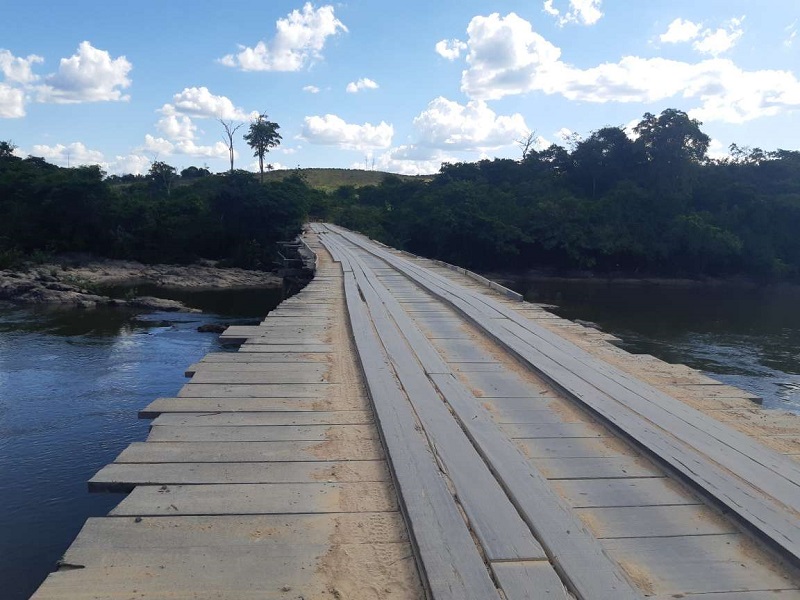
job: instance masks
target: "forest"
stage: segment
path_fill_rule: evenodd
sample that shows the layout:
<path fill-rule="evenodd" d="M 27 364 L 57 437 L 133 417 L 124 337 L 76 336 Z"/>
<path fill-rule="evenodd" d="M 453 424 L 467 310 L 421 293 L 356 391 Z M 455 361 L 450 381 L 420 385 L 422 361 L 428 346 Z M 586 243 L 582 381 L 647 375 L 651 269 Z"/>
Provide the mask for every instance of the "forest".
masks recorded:
<path fill-rule="evenodd" d="M 424 181 L 387 175 L 378 185 L 321 190 L 310 187 L 300 173 L 278 180 L 266 180 L 246 171 L 217 174 L 192 166 L 179 173 L 164 162 L 154 162 L 148 175 L 106 176 L 98 166 L 61 168 L 36 157 L 18 158 L 9 142 L 0 142 L 0 269 L 38 253 L 85 252 L 101 256 L 153 262 L 190 262 L 199 258 L 216 259 L 231 265 L 265 269 L 272 265 L 276 241 L 294 237 L 305 219 L 330 220 L 397 247 L 478 270 L 541 270 L 549 273 L 586 272 L 606 275 L 704 277 L 744 276 L 761 281 L 800 280 L 800 152 L 732 146 L 725 159 L 708 158 L 709 137 L 701 131 L 701 124 L 680 110 L 668 109 L 656 116 L 647 112 L 629 136 L 623 127 L 604 127 L 565 145 L 536 149 L 530 139 L 521 141 L 521 160 L 499 159 L 442 165 L 438 174 Z"/>
<path fill-rule="evenodd" d="M 726 159 L 708 159 L 709 138 L 685 112 L 670 108 L 659 115 L 645 114 L 630 137 L 622 127 L 605 127 L 571 143 L 569 149 L 555 144 L 541 151 L 523 144 L 523 160 L 496 159 L 469 163 L 445 164 L 431 182 L 402 181 L 390 176 L 375 188 L 341 188 L 324 199 L 324 206 L 311 206 L 322 216 L 396 247 L 478 270 L 539 270 L 549 273 L 582 272 L 623 276 L 716 277 L 743 276 L 761 281 L 800 280 L 800 152 L 731 146 Z"/>

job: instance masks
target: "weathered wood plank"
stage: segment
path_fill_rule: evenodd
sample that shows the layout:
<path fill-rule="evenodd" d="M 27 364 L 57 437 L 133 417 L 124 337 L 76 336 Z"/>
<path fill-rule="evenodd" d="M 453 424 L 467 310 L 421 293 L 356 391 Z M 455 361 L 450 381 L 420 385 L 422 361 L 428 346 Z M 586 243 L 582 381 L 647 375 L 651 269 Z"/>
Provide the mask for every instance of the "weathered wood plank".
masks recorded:
<path fill-rule="evenodd" d="M 388 481 L 388 474 L 383 461 L 349 460 L 343 461 L 223 463 L 196 463 L 192 462 L 172 463 L 112 463 L 104 467 L 90 479 L 88 485 L 90 491 L 130 492 L 136 485 L 169 485 L 251 483 L 355 482 L 368 481 Z"/>
<path fill-rule="evenodd" d="M 220 384 L 186 383 L 178 393 L 178 397 L 234 398 L 301 398 L 326 399 L 333 391 L 333 386 L 339 385 L 334 383 L 312 384 Z"/>
<path fill-rule="evenodd" d="M 610 538 L 669 537 L 699 535 L 717 535 L 729 533 L 738 533 L 737 529 L 729 522 L 717 516 L 708 507 L 695 505 L 655 507 L 650 506 L 638 507 L 609 507 L 585 509 L 579 509 L 578 513 L 593 533 L 600 539 Z"/>
<path fill-rule="evenodd" d="M 648 461 L 639 457 L 624 456 L 620 457 L 584 458 L 560 458 L 556 459 L 546 458 L 534 459 L 535 465 L 547 479 L 602 479 L 648 477 L 655 477 L 660 475 L 659 471 Z"/>
<path fill-rule="evenodd" d="M 291 367 L 285 368 L 281 371 L 266 372 L 254 369 L 246 370 L 218 369 L 195 371 L 190 382 L 192 384 L 290 384 L 323 383 L 332 383 L 331 379 L 327 372 L 322 373 L 311 371 L 306 371 L 301 368 Z"/>
<path fill-rule="evenodd" d="M 572 598 L 550 564 L 546 561 L 529 562 L 497 562 L 490 564 L 500 586 L 508 600 L 568 600 Z"/>
<path fill-rule="evenodd" d="M 294 426 L 290 425 L 276 426 L 234 426 L 194 427 L 159 425 L 153 424 L 147 439 L 148 442 L 198 442 L 217 441 L 240 442 L 283 441 L 319 441 L 334 440 L 345 441 L 371 439 L 378 439 L 377 432 L 373 425 L 314 425 Z"/>
<path fill-rule="evenodd" d="M 379 443 L 375 440 L 329 440 L 324 442 L 310 441 L 232 442 L 133 442 L 114 461 L 118 463 L 238 462 L 319 461 L 332 461 L 353 459 L 370 460 L 379 460 L 383 458 L 383 453 Z"/>
<path fill-rule="evenodd" d="M 268 343 L 252 344 L 248 342 L 242 345 L 239 350 L 240 353 L 301 353 L 305 354 L 310 353 L 329 353 L 333 351 L 333 347 L 328 344 L 314 344 L 300 343 L 296 344 L 284 343 Z"/>
<path fill-rule="evenodd" d="M 618 539 L 604 540 L 607 550 L 633 576 L 646 577 L 650 592 L 656 594 L 722 593 L 765 590 L 796 589 L 797 585 L 780 572 L 777 565 L 755 563 L 743 564 L 740 557 L 753 551 L 742 534 L 732 535 Z"/>
<path fill-rule="evenodd" d="M 652 478 L 558 480 L 552 481 L 553 486 L 568 499 L 574 508 L 603 507 L 624 507 L 699 504 L 697 500 L 692 499 L 684 490 L 668 479 L 660 477 Z"/>
<path fill-rule="evenodd" d="M 356 483 L 297 483 L 143 486 L 138 486 L 109 514 L 113 516 L 141 516 L 216 515 L 336 513 L 393 511 L 397 509 L 396 499 L 391 488 L 382 482 L 360 482 Z"/>
<path fill-rule="evenodd" d="M 263 412 L 227 412 L 205 413 L 201 412 L 183 413 L 166 413 L 156 417 L 152 424 L 155 426 L 168 425 L 186 427 L 253 426 L 280 426 L 293 425 L 297 426 L 320 425 L 354 425 L 373 424 L 374 420 L 370 411 L 347 411 Z"/>
<path fill-rule="evenodd" d="M 295 412 L 303 411 L 366 410 L 367 404 L 363 401 L 357 401 L 343 402 L 339 400 L 322 400 L 310 398 L 252 398 L 248 397 L 222 398 L 181 397 L 181 398 L 158 398 L 138 413 L 141 418 L 152 418 L 163 413 L 198 412 L 274 412 L 278 411 Z"/>

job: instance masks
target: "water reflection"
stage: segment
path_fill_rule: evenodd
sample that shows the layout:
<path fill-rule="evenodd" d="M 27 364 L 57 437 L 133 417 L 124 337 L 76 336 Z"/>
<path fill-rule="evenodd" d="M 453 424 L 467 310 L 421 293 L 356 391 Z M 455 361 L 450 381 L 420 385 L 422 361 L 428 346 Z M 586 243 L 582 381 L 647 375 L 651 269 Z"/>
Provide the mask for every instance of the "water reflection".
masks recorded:
<path fill-rule="evenodd" d="M 576 280 L 517 280 L 513 285 L 531 301 L 557 305 L 553 311 L 563 317 L 595 322 L 603 329 L 622 338 L 624 347 L 631 352 L 651 354 L 672 363 L 682 363 L 702 370 L 713 377 L 762 396 L 765 406 L 800 412 L 800 310 L 800 288 L 792 286 L 703 285 L 698 284 L 676 285 Z"/>

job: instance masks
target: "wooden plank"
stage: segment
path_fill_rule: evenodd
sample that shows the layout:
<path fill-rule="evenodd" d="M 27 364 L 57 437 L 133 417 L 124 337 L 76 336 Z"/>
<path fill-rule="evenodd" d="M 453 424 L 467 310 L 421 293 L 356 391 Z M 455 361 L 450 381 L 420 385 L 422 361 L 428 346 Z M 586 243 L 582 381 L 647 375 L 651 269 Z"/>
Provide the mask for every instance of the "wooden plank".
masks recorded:
<path fill-rule="evenodd" d="M 552 481 L 553 487 L 566 497 L 574 508 L 603 507 L 624 507 L 699 504 L 697 500 L 691 498 L 686 492 L 668 478 L 650 478 L 602 479 L 556 480 Z"/>
<path fill-rule="evenodd" d="M 370 411 L 316 411 L 294 412 L 227 412 L 205 413 L 201 412 L 183 413 L 167 413 L 159 415 L 153 422 L 153 426 L 168 425 L 186 427 L 250 426 L 313 425 L 346 425 L 373 424 L 374 420 Z"/>
<path fill-rule="evenodd" d="M 600 479 L 650 477 L 655 477 L 661 474 L 650 461 L 639 457 L 621 456 L 619 457 L 585 458 L 544 458 L 534 459 L 535 464 L 542 474 L 549 479 Z"/>
<path fill-rule="evenodd" d="M 605 540 L 604 544 L 608 552 L 631 574 L 646 577 L 651 594 L 727 593 L 754 590 L 765 590 L 796 589 L 796 584 L 783 575 L 777 565 L 759 564 L 752 561 L 746 565 L 741 562 L 741 556 L 751 555 L 753 549 L 741 534 L 734 535 L 615 539 Z"/>
<path fill-rule="evenodd" d="M 147 463 L 143 464 L 127 463 L 112 463 L 104 467 L 90 479 L 88 485 L 90 491 L 130 492 L 137 485 L 181 485 L 196 484 L 333 482 L 388 481 L 388 474 L 383 461 L 348 460 L 344 461 L 228 463 Z"/>
<path fill-rule="evenodd" d="M 248 342 L 242 345 L 238 352 L 255 353 L 329 353 L 333 351 L 333 347 L 328 344 L 307 344 L 301 343 L 297 344 L 277 343 L 271 344 L 267 343 L 253 344 Z"/>
<path fill-rule="evenodd" d="M 324 399 L 333 393 L 333 387 L 339 385 L 334 383 L 311 384 L 220 384 L 186 383 L 178 393 L 178 397 L 234 398 L 307 398 Z"/>
<path fill-rule="evenodd" d="M 737 529 L 728 521 L 718 516 L 707 507 L 695 505 L 656 507 L 649 506 L 637 507 L 609 507 L 585 509 L 579 509 L 578 514 L 598 539 L 615 538 L 666 537 L 698 535 L 717 535 L 729 533 L 738 533 Z"/>
<path fill-rule="evenodd" d="M 118 505 L 109 514 L 113 516 L 158 516 L 231 514 L 235 515 L 260 514 L 350 513 L 357 512 L 394 511 L 397 507 L 393 491 L 384 482 L 359 482 L 355 483 L 293 483 L 152 486 L 138 486 Z"/>
<path fill-rule="evenodd" d="M 332 383 L 328 373 L 322 373 L 293 368 L 285 368 L 281 371 L 266 372 L 259 370 L 243 370 L 217 369 L 196 371 L 192 377 L 190 384 L 287 384 L 326 383 Z"/>
<path fill-rule="evenodd" d="M 205 546 L 176 549 L 81 549 L 71 554 L 71 563 L 81 568 L 68 568 L 52 574 L 34 596 L 35 600 L 87 600 L 99 598 L 106 600 L 124 600 L 132 598 L 168 598 L 172 600 L 211 598 L 218 600 L 291 600 L 295 598 L 356 598 L 364 587 L 388 588 L 418 599 L 421 593 L 410 575 L 411 569 L 403 566 L 411 557 L 408 543 L 317 545 L 291 543 L 254 546 Z M 335 568 L 319 568 L 335 560 Z"/>
<path fill-rule="evenodd" d="M 259 462 L 332 461 L 353 459 L 370 460 L 378 460 L 383 458 L 383 453 L 379 443 L 374 440 L 329 440 L 324 442 L 310 441 L 239 442 L 132 442 L 114 461 L 118 463 L 234 462 Z"/>
<path fill-rule="evenodd" d="M 336 440 L 340 441 L 378 439 L 377 432 L 373 425 L 312 425 L 294 426 L 290 425 L 274 426 L 233 426 L 195 427 L 155 425 L 151 427 L 147 442 L 186 442 L 231 441 L 256 442 L 265 441 L 317 441 Z"/>
<path fill-rule="evenodd" d="M 444 404 L 440 402 L 436 391 L 403 336 L 407 337 L 416 351 L 424 348 L 422 341 L 427 345 L 428 356 L 433 356 L 432 348 L 391 296 L 364 272 L 364 268 L 357 260 L 350 262 L 362 296 L 365 300 L 373 323 L 426 434 L 433 442 L 435 453 L 444 466 L 474 532 L 489 560 L 518 560 L 544 558 L 545 554 L 487 466 Z M 441 370 L 441 358 L 437 357 L 431 370 Z M 413 333 L 418 334 L 416 339 L 409 338 Z M 396 324 L 389 319 L 389 314 L 396 320 Z"/>
<path fill-rule="evenodd" d="M 452 303 L 523 359 L 527 359 L 550 378 L 560 382 L 576 397 L 581 399 L 710 493 L 796 557 L 800 557 L 800 523 L 796 517 L 785 512 L 775 501 L 794 507 L 800 497 L 800 467 L 742 435 L 619 371 L 595 359 L 582 350 L 487 298 L 479 298 L 465 290 L 453 293 L 458 286 L 448 283 L 446 289 L 434 279 L 438 276 L 423 274 L 414 267 L 406 267 L 390 256 L 389 261 L 432 292 Z M 563 364 L 574 364 L 585 379 L 582 384 Z M 505 318 L 509 322 L 500 328 L 500 320 L 490 321 L 492 315 Z M 606 390 L 626 405 L 620 404 L 597 389 Z M 738 473 L 739 481 L 731 482 L 730 473 Z M 663 431 L 654 431 L 651 423 L 658 423 Z M 386 254 L 376 248 L 375 255 Z M 724 466 L 724 470 L 719 468 L 714 461 Z"/>
<path fill-rule="evenodd" d="M 481 397 L 506 398 L 549 397 L 554 395 L 551 388 L 542 384 L 532 384 L 523 380 L 510 371 L 500 372 L 486 372 L 476 371 L 465 373 L 460 377 L 468 382 L 469 387 L 479 389 Z"/>
<path fill-rule="evenodd" d="M 140 418 L 153 418 L 163 413 L 198 412 L 271 412 L 284 411 L 288 412 L 309 411 L 356 410 L 365 410 L 368 406 L 362 401 L 343 402 L 339 400 L 325 400 L 310 398 L 251 398 L 247 397 L 223 398 L 180 397 L 182 398 L 158 398 L 138 413 Z"/>
<path fill-rule="evenodd" d="M 592 438 L 605 437 L 609 434 L 605 429 L 598 425 L 593 426 L 584 423 L 510 423 L 502 426 L 502 430 L 513 439 L 526 438 Z"/>
<path fill-rule="evenodd" d="M 516 489 L 508 491 L 528 523 L 536 532 L 538 538 L 546 543 L 549 555 L 561 572 L 566 574 L 571 588 L 579 591 L 582 598 L 617 600 L 640 598 L 614 565 L 610 562 L 600 547 L 571 512 L 565 502 L 555 495 L 541 476 L 531 471 L 531 467 L 509 440 L 497 432 L 495 424 L 486 416 L 482 419 L 476 419 L 480 411 L 475 409 L 472 395 L 468 403 L 455 404 L 462 408 L 462 425 L 469 421 L 468 430 L 475 446 L 483 451 L 485 438 L 495 442 L 490 455 L 484 454 L 484 458 L 496 469 L 507 487 L 512 482 Z M 348 296 L 351 318 L 353 314 L 363 315 L 363 307 L 356 295 L 359 291 L 355 289 L 353 294 Z M 431 375 L 431 378 L 457 382 L 452 376 Z M 359 348 L 362 361 L 372 356 L 372 352 Z M 365 319 L 360 325 L 371 332 Z M 454 406 L 452 397 L 445 393 L 450 405 Z M 464 395 L 464 389 L 458 384 L 457 390 Z M 399 488 L 405 499 L 404 484 Z M 442 391 L 442 386 L 438 380 L 437 385 Z"/>
<path fill-rule="evenodd" d="M 614 457 L 622 455 L 636 456 L 636 453 L 632 452 L 615 438 L 539 438 L 535 439 L 519 439 L 515 441 L 526 456 L 533 458 L 581 458 Z"/>
<path fill-rule="evenodd" d="M 389 456 L 393 477 L 396 481 L 403 511 L 406 515 L 427 588 L 436 600 L 479 600 L 500 599 L 479 553 L 436 463 L 406 398 L 393 375 L 383 348 L 378 341 L 358 292 L 349 263 L 343 265 L 345 277 L 346 300 L 350 322 L 366 381 Z M 335 247 L 326 245 L 333 255 Z"/>
<path fill-rule="evenodd" d="M 213 352 L 205 355 L 198 364 L 221 363 L 311 363 L 325 362 L 329 359 L 325 354 L 313 353 L 290 352 L 280 353 L 257 353 L 242 351 L 241 349 L 237 352 Z"/>
<path fill-rule="evenodd" d="M 490 564 L 500 586 L 508 600 L 568 600 L 572 598 L 550 564 L 545 561 L 527 562 L 497 562 Z"/>

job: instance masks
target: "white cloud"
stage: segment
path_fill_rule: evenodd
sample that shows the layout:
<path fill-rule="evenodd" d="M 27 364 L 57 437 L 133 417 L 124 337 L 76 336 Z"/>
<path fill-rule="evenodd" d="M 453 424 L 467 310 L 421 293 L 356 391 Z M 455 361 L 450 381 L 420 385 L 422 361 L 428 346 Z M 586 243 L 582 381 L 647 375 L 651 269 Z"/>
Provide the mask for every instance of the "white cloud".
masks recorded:
<path fill-rule="evenodd" d="M 193 157 L 208 158 L 228 158 L 228 147 L 221 141 L 217 142 L 212 145 L 199 145 L 192 139 L 181 139 L 172 141 L 161 137 L 155 137 L 149 134 L 145 134 L 145 145 L 139 150 L 157 155 L 168 155 L 179 154 Z M 238 153 L 234 150 L 234 156 L 238 158 Z"/>
<path fill-rule="evenodd" d="M 244 71 L 299 71 L 311 62 L 322 58 L 322 51 L 328 38 L 348 29 L 335 16 L 333 6 L 328 5 L 315 9 L 311 3 L 307 1 L 301 10 L 294 10 L 288 16 L 277 21 L 275 37 L 269 42 L 259 41 L 254 48 L 241 46 L 238 53 L 225 56 L 218 61 L 225 66 L 236 67 Z"/>
<path fill-rule="evenodd" d="M 376 89 L 380 86 L 374 81 L 368 78 L 361 78 L 356 81 L 348 83 L 345 90 L 349 93 L 356 93 L 363 90 L 372 89 Z"/>
<path fill-rule="evenodd" d="M 145 174 L 149 171 L 151 164 L 151 160 L 146 156 L 139 154 L 131 154 L 122 156 L 120 155 L 115 156 L 114 160 L 109 163 L 107 170 L 109 173 L 120 174 L 128 174 L 141 175 Z"/>
<path fill-rule="evenodd" d="M 0 49 L 0 70 L 4 75 L 7 82 L 11 82 L 23 84 L 29 84 L 39 79 L 32 71 L 32 65 L 45 61 L 41 56 L 35 55 L 30 55 L 24 58 L 20 57 L 16 57 L 9 51 L 4 49 Z"/>
<path fill-rule="evenodd" d="M 467 49 L 467 44 L 457 39 L 445 39 L 436 43 L 435 50 L 439 55 L 448 60 L 452 61 L 458 59 L 463 51 Z"/>
<path fill-rule="evenodd" d="M 0 118 L 20 118 L 25 116 L 25 96 L 22 90 L 10 86 L 0 82 Z"/>
<path fill-rule="evenodd" d="M 162 133 L 169 139 L 178 140 L 187 140 L 194 139 L 197 128 L 189 117 L 185 115 L 178 115 L 172 114 L 166 116 L 159 120 L 156 127 Z"/>
<path fill-rule="evenodd" d="M 550 95 L 559 94 L 570 100 L 595 103 L 616 102 L 652 103 L 680 96 L 685 104 L 691 98 L 700 104 L 689 112 L 694 117 L 706 121 L 716 120 L 739 123 L 760 117 L 772 115 L 800 106 L 800 82 L 792 72 L 775 70 L 745 71 L 727 59 L 714 58 L 692 63 L 657 58 L 623 57 L 616 63 L 608 62 L 586 69 L 577 68 L 561 60 L 561 50 L 533 30 L 531 24 L 513 13 L 503 17 L 496 13 L 487 17 L 477 16 L 468 25 L 468 67 L 462 74 L 461 89 L 474 99 L 487 100 L 536 91 Z"/>
<path fill-rule="evenodd" d="M 336 115 L 328 114 L 322 116 L 313 116 L 305 117 L 301 137 L 310 143 L 326 145 L 334 145 L 347 149 L 363 150 L 370 148 L 385 148 L 390 146 L 394 132 L 393 126 L 382 121 L 377 126 L 366 122 L 362 125 L 348 123 Z"/>
<path fill-rule="evenodd" d="M 516 139 L 527 134 L 529 130 L 522 116 L 518 113 L 508 116 L 499 116 L 481 100 L 471 100 L 465 106 L 442 97 L 438 97 L 429 103 L 426 109 L 415 118 L 413 122 L 419 136 L 419 144 L 442 149 L 467 150 L 484 149 L 513 145 Z"/>
<path fill-rule="evenodd" d="M 316 94 L 320 92 L 320 88 L 316 86 L 312 85 L 307 85 L 302 88 L 304 92 L 313 93 L 311 94 Z"/>
<path fill-rule="evenodd" d="M 168 116 L 177 113 L 194 117 L 241 121 L 253 119 L 259 115 L 257 111 L 247 112 L 240 108 L 235 106 L 231 100 L 225 96 L 216 95 L 211 93 L 208 88 L 203 86 L 187 88 L 173 96 L 173 103 L 164 105 L 159 111 Z"/>
<path fill-rule="evenodd" d="M 558 25 L 563 27 L 564 25 L 572 23 L 586 25 L 593 25 L 601 19 L 603 14 L 600 8 L 603 0 L 569 0 L 569 7 L 564 13 L 553 5 L 556 0 L 545 0 L 543 4 L 543 11 L 556 18 Z"/>
<path fill-rule="evenodd" d="M 707 28 L 703 29 L 702 24 L 678 18 L 671 22 L 665 33 L 659 36 L 660 42 L 676 44 L 693 41 L 692 47 L 698 52 L 716 57 L 729 50 L 736 45 L 743 35 L 742 23 L 745 17 L 729 19 L 723 26 L 714 30 Z"/>
<path fill-rule="evenodd" d="M 439 150 L 426 148 L 411 144 L 391 148 L 378 156 L 374 157 L 374 170 L 409 175 L 421 175 L 438 173 L 443 162 L 457 162 L 458 159 Z M 356 169 L 365 169 L 365 162 L 354 162 L 350 167 Z M 368 164 L 369 168 L 373 168 L 373 161 L 369 159 Z"/>
<path fill-rule="evenodd" d="M 58 144 L 53 146 L 45 145 L 34 145 L 30 155 L 41 157 L 54 164 L 73 167 L 81 165 L 98 164 L 105 167 L 105 158 L 102 152 L 90 149 L 80 142 L 74 142 L 66 145 Z"/>
<path fill-rule="evenodd" d="M 743 19 L 731 19 L 724 28 L 719 28 L 714 31 L 706 30 L 702 33 L 701 38 L 696 40 L 693 44 L 693 47 L 696 51 L 716 57 L 729 50 L 736 45 L 743 35 L 743 30 L 741 25 Z"/>
<path fill-rule="evenodd" d="M 691 21 L 680 18 L 676 18 L 668 27 L 666 32 L 659 36 L 660 41 L 666 43 L 679 43 L 691 41 L 699 35 L 703 25 Z"/>
<path fill-rule="evenodd" d="M 128 76 L 133 66 L 123 55 L 113 60 L 107 51 L 94 48 L 89 41 L 84 41 L 79 46 L 76 54 L 68 58 L 62 58 L 57 72 L 46 77 L 44 85 L 38 87 L 38 100 L 42 102 L 63 103 L 74 103 L 108 101 L 126 101 L 131 98 L 121 92 L 132 84 Z"/>

